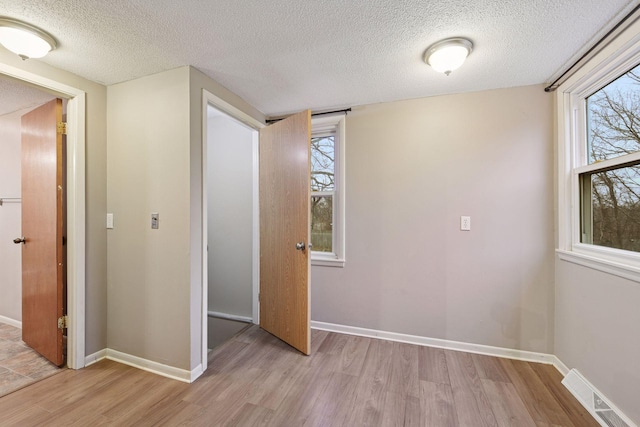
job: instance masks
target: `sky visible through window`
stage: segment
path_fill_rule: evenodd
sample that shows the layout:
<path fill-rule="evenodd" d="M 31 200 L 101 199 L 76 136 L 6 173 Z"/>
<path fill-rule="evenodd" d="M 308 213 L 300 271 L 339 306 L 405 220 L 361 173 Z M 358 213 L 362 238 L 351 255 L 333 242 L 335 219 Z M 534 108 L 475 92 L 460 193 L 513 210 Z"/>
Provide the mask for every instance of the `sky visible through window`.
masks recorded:
<path fill-rule="evenodd" d="M 335 187 L 334 172 L 335 171 L 334 136 L 325 136 L 321 137 L 313 137 L 311 140 L 311 191 L 333 191 Z"/>
<path fill-rule="evenodd" d="M 637 66 L 595 93 L 587 98 L 588 152 L 588 164 L 613 158 L 640 150 L 640 140 L 639 136 L 640 128 L 640 66 Z"/>
<path fill-rule="evenodd" d="M 620 165 L 609 169 L 581 175 L 582 185 L 591 188 L 591 200 L 583 200 L 583 212 L 591 212 L 583 220 L 592 224 L 582 224 L 585 230 L 592 230 L 582 238 L 587 243 L 640 252 L 640 161 Z M 634 153 L 640 150 L 640 65 L 587 98 L 587 153 L 588 163 L 592 164 Z"/>
<path fill-rule="evenodd" d="M 335 185 L 335 136 L 331 136 L 312 137 L 311 142 L 311 189 L 312 193 L 311 202 L 311 241 L 315 252 L 333 252 L 333 208 Z M 322 192 L 322 194 L 314 193 L 315 192 Z"/>

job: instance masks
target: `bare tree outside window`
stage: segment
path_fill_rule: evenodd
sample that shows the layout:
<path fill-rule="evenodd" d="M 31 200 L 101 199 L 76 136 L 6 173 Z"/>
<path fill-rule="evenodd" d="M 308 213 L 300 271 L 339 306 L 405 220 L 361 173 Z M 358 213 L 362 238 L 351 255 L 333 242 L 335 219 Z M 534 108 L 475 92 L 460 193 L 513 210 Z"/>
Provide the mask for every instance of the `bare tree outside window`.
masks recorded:
<path fill-rule="evenodd" d="M 580 176 L 583 193 L 582 207 L 583 211 L 583 242 L 603 246 L 640 252 L 640 161 L 632 161 L 608 168 L 581 174 Z M 587 98 L 588 153 L 588 163 L 592 164 L 634 153 L 640 151 L 640 67 L 637 67 Z"/>
<path fill-rule="evenodd" d="M 335 136 L 311 137 L 311 240 L 314 251 L 333 252 L 333 202 L 335 194 Z"/>
<path fill-rule="evenodd" d="M 333 191 L 335 188 L 335 157 L 334 150 L 335 140 L 334 136 L 328 136 L 324 137 L 315 137 L 311 138 L 311 191 L 317 192 L 328 191 Z"/>

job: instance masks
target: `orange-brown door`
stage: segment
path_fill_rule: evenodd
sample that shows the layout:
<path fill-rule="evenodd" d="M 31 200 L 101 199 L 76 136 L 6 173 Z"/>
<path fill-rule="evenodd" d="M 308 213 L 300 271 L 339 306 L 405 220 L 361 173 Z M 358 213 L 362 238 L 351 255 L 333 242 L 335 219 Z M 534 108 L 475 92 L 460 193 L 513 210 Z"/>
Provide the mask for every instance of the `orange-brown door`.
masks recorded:
<path fill-rule="evenodd" d="M 311 124 L 310 111 L 304 111 L 260 130 L 260 326 L 305 354 L 310 354 L 310 300 L 309 287 L 310 255 L 308 246 L 310 239 L 310 136 Z"/>
<path fill-rule="evenodd" d="M 63 317 L 64 303 L 64 282 L 65 258 L 63 242 L 64 222 L 63 165 L 63 135 L 57 131 L 57 124 L 62 122 L 62 100 L 56 99 L 22 116 L 22 234 L 23 238 L 22 247 L 22 334 L 24 342 L 55 364 L 60 366 L 64 363 L 63 350 L 63 330 L 58 328 L 58 318 Z"/>

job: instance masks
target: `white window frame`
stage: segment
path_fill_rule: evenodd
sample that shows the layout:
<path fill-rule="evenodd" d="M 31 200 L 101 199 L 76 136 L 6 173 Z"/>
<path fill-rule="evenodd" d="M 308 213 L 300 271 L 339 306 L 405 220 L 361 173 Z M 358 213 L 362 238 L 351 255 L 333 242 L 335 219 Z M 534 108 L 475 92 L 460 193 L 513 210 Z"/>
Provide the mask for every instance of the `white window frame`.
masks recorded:
<path fill-rule="evenodd" d="M 636 22 L 610 43 L 557 89 L 556 96 L 558 167 L 557 171 L 558 219 L 558 247 L 556 251 L 561 260 L 571 262 L 621 277 L 640 282 L 640 253 L 629 251 L 582 243 L 580 223 L 581 207 L 579 174 L 640 159 L 640 152 L 589 165 L 587 159 L 586 106 L 586 98 L 636 66 L 640 63 L 640 22 Z"/>
<path fill-rule="evenodd" d="M 345 151 L 345 132 L 346 113 L 337 115 L 331 115 L 312 118 L 312 126 L 311 137 L 327 135 L 329 133 L 335 133 L 334 146 L 334 177 L 335 191 L 330 192 L 333 197 L 333 229 L 332 242 L 333 252 L 329 253 L 316 251 L 311 250 L 311 266 L 344 267 L 345 263 Z M 323 192 L 312 192 L 314 196 L 323 195 Z"/>

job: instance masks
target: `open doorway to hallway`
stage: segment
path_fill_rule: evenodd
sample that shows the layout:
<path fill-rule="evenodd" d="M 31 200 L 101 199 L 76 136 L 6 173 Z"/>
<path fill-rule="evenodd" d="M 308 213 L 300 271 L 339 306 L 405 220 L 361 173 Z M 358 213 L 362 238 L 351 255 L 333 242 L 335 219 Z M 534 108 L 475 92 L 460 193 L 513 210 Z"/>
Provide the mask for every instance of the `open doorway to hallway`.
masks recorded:
<path fill-rule="evenodd" d="M 36 108 L 56 98 L 56 96 L 13 79 L 0 76 L 0 270 L 4 274 L 0 284 L 0 364 L 0 395 L 6 394 L 56 372 L 59 369 L 24 343 L 22 330 L 23 322 L 22 244 L 16 245 L 14 239 L 23 237 L 22 216 L 23 211 L 22 178 L 22 118 Z M 39 325 L 39 318 L 29 325 Z M 55 195 L 55 181 L 52 187 Z M 66 110 L 66 102 L 61 107 Z"/>

